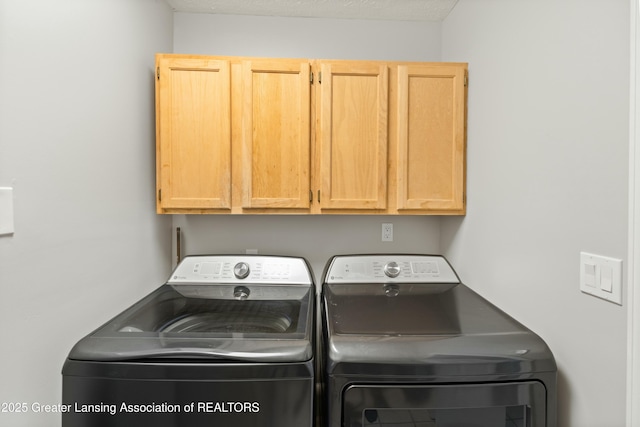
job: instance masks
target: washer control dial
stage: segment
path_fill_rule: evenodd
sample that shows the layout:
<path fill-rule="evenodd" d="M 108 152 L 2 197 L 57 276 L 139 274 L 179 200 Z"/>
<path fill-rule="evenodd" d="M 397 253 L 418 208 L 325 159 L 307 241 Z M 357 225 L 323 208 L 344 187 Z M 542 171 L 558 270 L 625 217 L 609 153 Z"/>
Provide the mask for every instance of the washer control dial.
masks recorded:
<path fill-rule="evenodd" d="M 401 270 L 400 267 L 397 262 L 392 261 L 387 263 L 386 263 L 384 267 L 384 271 L 385 275 L 391 278 L 395 278 L 399 275 Z"/>
<path fill-rule="evenodd" d="M 234 267 L 234 274 L 237 279 L 244 279 L 248 276 L 250 272 L 250 268 L 248 263 L 244 262 L 238 262 Z"/>

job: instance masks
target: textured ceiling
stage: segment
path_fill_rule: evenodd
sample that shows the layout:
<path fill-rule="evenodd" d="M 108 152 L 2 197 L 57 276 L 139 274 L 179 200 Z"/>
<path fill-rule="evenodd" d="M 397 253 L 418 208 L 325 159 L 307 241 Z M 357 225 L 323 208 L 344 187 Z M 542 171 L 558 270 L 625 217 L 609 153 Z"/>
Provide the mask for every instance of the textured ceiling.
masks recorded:
<path fill-rule="evenodd" d="M 454 7 L 458 0 L 165 0 L 177 12 L 248 15 L 333 18 L 425 21 L 442 21 Z"/>

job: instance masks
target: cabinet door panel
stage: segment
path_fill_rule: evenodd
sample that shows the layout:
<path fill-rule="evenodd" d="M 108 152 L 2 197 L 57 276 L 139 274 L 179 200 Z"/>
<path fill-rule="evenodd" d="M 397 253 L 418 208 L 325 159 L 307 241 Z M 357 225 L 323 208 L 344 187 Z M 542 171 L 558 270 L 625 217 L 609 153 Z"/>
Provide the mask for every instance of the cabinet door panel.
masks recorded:
<path fill-rule="evenodd" d="M 310 66 L 309 61 L 287 60 L 252 60 L 243 62 L 243 208 L 309 208 L 310 174 Z"/>
<path fill-rule="evenodd" d="M 230 116 L 230 67 L 227 61 L 205 59 L 165 58 L 159 62 L 159 106 L 158 110 L 160 127 L 159 137 L 160 188 L 161 192 L 160 209 L 194 208 L 199 209 L 231 209 L 231 180 L 230 153 L 231 147 Z"/>
<path fill-rule="evenodd" d="M 398 68 L 398 210 L 462 211 L 464 207 L 464 198 L 465 92 L 464 82 L 465 72 L 464 67 L 446 66 L 402 66 Z"/>
<path fill-rule="evenodd" d="M 387 194 L 387 152 L 388 140 L 387 136 L 388 104 L 388 70 L 386 65 L 350 63 L 325 63 L 321 64 L 322 80 L 320 85 L 321 97 L 320 139 L 321 147 L 321 197 L 320 204 L 322 209 L 385 209 Z"/>

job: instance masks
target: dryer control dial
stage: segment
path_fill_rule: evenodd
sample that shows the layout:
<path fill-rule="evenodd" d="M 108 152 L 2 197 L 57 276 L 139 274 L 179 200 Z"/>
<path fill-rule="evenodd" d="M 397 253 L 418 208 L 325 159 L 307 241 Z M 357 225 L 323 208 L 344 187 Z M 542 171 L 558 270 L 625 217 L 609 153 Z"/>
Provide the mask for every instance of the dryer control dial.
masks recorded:
<path fill-rule="evenodd" d="M 250 268 L 248 263 L 244 262 L 238 262 L 234 267 L 234 274 L 236 278 L 240 279 L 244 279 L 248 276 L 250 272 Z"/>
<path fill-rule="evenodd" d="M 395 278 L 399 276 L 401 270 L 400 267 L 397 262 L 392 261 L 387 263 L 386 263 L 384 267 L 384 271 L 385 275 L 391 278 Z"/>

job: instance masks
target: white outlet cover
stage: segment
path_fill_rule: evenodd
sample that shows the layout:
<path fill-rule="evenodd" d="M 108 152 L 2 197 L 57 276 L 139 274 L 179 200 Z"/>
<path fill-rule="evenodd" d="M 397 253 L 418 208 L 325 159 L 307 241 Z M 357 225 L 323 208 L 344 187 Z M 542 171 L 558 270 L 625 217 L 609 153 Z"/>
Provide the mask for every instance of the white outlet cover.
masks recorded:
<path fill-rule="evenodd" d="M 383 223 L 382 226 L 382 234 L 381 238 L 383 242 L 392 242 L 393 240 L 393 223 Z"/>
<path fill-rule="evenodd" d="M 0 187 L 0 235 L 9 235 L 14 233 L 14 224 L 13 201 L 13 188 L 9 187 Z"/>

